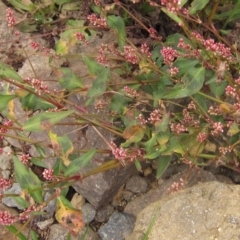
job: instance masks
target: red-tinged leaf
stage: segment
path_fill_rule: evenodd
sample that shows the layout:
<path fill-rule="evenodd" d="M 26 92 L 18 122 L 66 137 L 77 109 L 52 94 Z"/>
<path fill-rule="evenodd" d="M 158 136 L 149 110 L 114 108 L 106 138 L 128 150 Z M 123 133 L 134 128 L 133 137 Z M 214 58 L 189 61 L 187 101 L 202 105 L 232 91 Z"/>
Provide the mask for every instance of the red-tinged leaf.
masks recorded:
<path fill-rule="evenodd" d="M 75 111 L 72 110 L 68 110 L 70 111 L 56 112 L 47 112 L 41 113 L 37 115 L 32 117 L 24 124 L 23 129 L 24 130 L 31 132 L 43 131 L 44 130 L 49 129 L 57 123 L 63 119 L 67 117 Z"/>
<path fill-rule="evenodd" d="M 78 172 L 89 163 L 89 162 L 93 157 L 96 151 L 97 150 L 93 149 L 85 153 L 81 156 L 71 161 L 71 162 L 67 168 L 64 173 L 65 176 L 69 176 L 74 174 Z"/>
<path fill-rule="evenodd" d="M 140 141 L 143 137 L 145 132 L 145 127 L 139 124 L 135 125 L 130 126 L 124 130 L 123 135 L 124 138 L 128 140 L 128 142 L 136 142 Z"/>
<path fill-rule="evenodd" d="M 58 222 L 64 227 L 68 229 L 71 234 L 75 237 L 77 237 L 79 233 L 85 225 L 85 224 L 82 217 L 82 212 L 79 210 L 74 209 L 71 205 L 71 204 L 67 199 L 62 196 L 59 196 L 57 199 L 57 207 L 56 211 L 55 216 Z"/>
<path fill-rule="evenodd" d="M 49 135 L 51 142 L 53 148 L 58 157 L 60 157 L 64 165 L 67 166 L 70 164 L 69 155 L 70 154 L 72 153 L 74 149 L 72 141 L 65 135 L 63 136 L 58 136 L 50 131 L 49 134 Z"/>

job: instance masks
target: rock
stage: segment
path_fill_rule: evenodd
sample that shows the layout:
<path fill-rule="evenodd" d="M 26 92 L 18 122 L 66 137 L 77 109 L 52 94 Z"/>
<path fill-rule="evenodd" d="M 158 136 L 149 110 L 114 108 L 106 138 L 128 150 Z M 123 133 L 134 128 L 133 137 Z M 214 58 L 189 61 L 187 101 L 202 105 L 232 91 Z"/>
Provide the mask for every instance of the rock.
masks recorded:
<path fill-rule="evenodd" d="M 5 179 L 9 179 L 11 172 L 10 170 L 2 170 L 2 172 L 1 173 L 3 178 Z"/>
<path fill-rule="evenodd" d="M 107 222 L 109 218 L 112 214 L 114 212 L 114 208 L 109 204 L 106 206 L 105 206 L 99 210 L 98 211 L 96 215 L 95 220 L 99 222 Z"/>
<path fill-rule="evenodd" d="M 12 149 L 8 146 L 7 146 L 3 148 L 3 152 L 4 153 L 0 154 L 0 168 L 3 170 L 9 170 L 11 168 L 12 154 Z"/>
<path fill-rule="evenodd" d="M 148 187 L 148 183 L 147 183 L 146 179 L 143 178 L 137 175 L 132 177 L 127 181 L 125 189 L 133 192 L 134 193 L 142 193 L 146 192 Z"/>
<path fill-rule="evenodd" d="M 48 219 L 47 219 L 44 221 L 37 222 L 36 226 L 37 225 L 41 230 L 47 229 L 46 228 L 54 222 L 54 219 L 52 218 Z"/>
<path fill-rule="evenodd" d="M 56 209 L 56 198 L 54 198 L 54 199 L 50 201 L 44 209 L 44 211 L 48 212 L 47 213 L 47 216 L 50 217 L 52 217 L 53 216 Z M 44 197 L 44 201 L 48 200 L 51 196 L 52 195 L 48 192 L 47 191 Z"/>
<path fill-rule="evenodd" d="M 240 228 L 238 227 L 240 222 L 240 207 L 239 203 L 240 193 L 240 185 L 227 185 L 214 181 L 213 182 L 201 183 L 195 186 L 168 196 L 154 203 L 149 203 L 147 207 L 138 214 L 133 233 L 125 240 L 138 240 L 143 239 L 151 224 L 152 227 L 148 235 L 148 239 L 155 240 L 159 240 L 160 235 L 162 239 L 172 240 L 181 239 L 196 239 L 200 240 L 213 239 L 238 239 L 240 235 Z"/>
<path fill-rule="evenodd" d="M 25 209 L 19 204 L 15 201 L 14 197 L 4 197 L 2 200 L 3 203 L 9 207 L 15 207 L 21 210 Z M 3 193 L 6 194 L 19 194 L 23 191 L 22 190 L 19 184 L 18 183 L 14 183 L 11 188 L 10 188 Z"/>
<path fill-rule="evenodd" d="M 102 240 L 124 240 L 132 231 L 134 227 L 135 217 L 134 217 L 131 215 L 123 213 L 115 212 L 110 218 L 108 222 L 102 227 L 99 229 L 98 233 Z"/>
<path fill-rule="evenodd" d="M 103 206 L 111 201 L 114 196 L 115 196 L 119 189 L 126 181 L 129 177 L 130 176 L 137 172 L 136 168 L 133 164 L 132 166 L 125 166 L 127 167 L 112 170 L 102 173 L 96 174 L 98 175 L 93 175 L 85 179 L 81 182 L 79 182 L 73 185 L 74 189 L 79 193 L 85 197 L 93 206 L 97 208 Z"/>
<path fill-rule="evenodd" d="M 188 173 L 188 181 L 185 183 L 184 188 L 187 188 L 195 185 L 199 182 L 203 182 L 214 181 L 216 180 L 215 176 L 209 172 L 203 171 L 205 170 L 199 169 L 197 173 L 195 170 L 191 170 L 189 173 L 189 169 L 186 165 L 185 168 L 182 168 L 182 171 L 167 180 L 162 180 L 161 178 L 158 182 L 158 186 L 155 187 L 157 188 L 152 189 L 145 194 L 135 198 L 133 201 L 129 202 L 124 210 L 125 213 L 131 214 L 135 216 L 144 208 L 148 206 L 151 203 L 156 201 L 169 194 L 169 190 L 167 189 L 171 188 L 172 184 L 176 182 L 179 182 L 180 178 L 184 178 Z"/>
<path fill-rule="evenodd" d="M 124 198 L 127 202 L 131 201 L 134 195 L 134 193 L 130 191 L 124 190 L 123 193 L 123 200 Z"/>
<path fill-rule="evenodd" d="M 70 239 L 68 237 L 69 233 L 68 232 L 62 225 L 58 224 L 55 224 L 50 227 L 50 231 L 48 239 L 51 240 L 66 240 Z M 78 237 L 75 237 L 71 236 L 71 240 L 77 240 L 81 239 L 88 240 L 100 240 L 100 239 L 96 232 L 95 232 L 89 227 L 85 227 L 80 233 Z M 85 232 L 87 232 L 86 235 L 87 236 L 84 236 Z"/>
<path fill-rule="evenodd" d="M 81 208 L 81 210 L 83 215 L 83 219 L 85 223 L 86 224 L 90 223 L 95 217 L 96 213 L 96 211 L 91 204 L 87 203 Z"/>

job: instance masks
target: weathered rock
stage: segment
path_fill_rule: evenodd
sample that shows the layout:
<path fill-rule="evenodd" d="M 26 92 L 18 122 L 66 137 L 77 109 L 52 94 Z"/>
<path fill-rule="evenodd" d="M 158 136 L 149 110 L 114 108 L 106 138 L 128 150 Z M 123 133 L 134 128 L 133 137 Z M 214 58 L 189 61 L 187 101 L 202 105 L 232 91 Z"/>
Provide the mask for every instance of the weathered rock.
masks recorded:
<path fill-rule="evenodd" d="M 137 171 L 134 165 L 130 166 L 128 166 L 124 168 L 116 169 L 112 170 L 92 176 L 89 177 L 83 180 L 83 181 L 73 185 L 73 186 L 77 192 L 84 196 L 92 205 L 98 208 L 110 202 L 111 200 L 116 194 L 118 190 L 126 181 L 129 177 L 130 176 L 137 172 Z"/>
<path fill-rule="evenodd" d="M 54 219 L 52 218 L 48 218 L 50 219 L 47 219 L 43 221 L 37 222 L 36 226 L 37 225 L 41 230 L 47 229 L 46 228 L 51 225 L 54 221 Z"/>
<path fill-rule="evenodd" d="M 148 183 L 147 183 L 146 179 L 143 178 L 137 175 L 136 175 L 132 177 L 127 181 L 125 188 L 125 189 L 133 192 L 134 193 L 142 193 L 146 192 L 148 187 Z"/>
<path fill-rule="evenodd" d="M 11 155 L 12 151 L 11 147 L 7 146 L 3 148 L 3 153 L 0 154 L 0 167 L 2 170 L 6 170 L 11 168 L 11 161 L 12 157 Z"/>
<path fill-rule="evenodd" d="M 157 188 L 152 189 L 148 192 L 145 194 L 135 198 L 133 201 L 129 202 L 124 210 L 124 212 L 137 216 L 137 215 L 140 211 L 151 203 L 156 201 L 169 194 L 169 190 L 167 189 L 171 188 L 172 184 L 176 182 L 179 182 L 180 178 L 184 178 L 188 172 L 189 169 L 186 165 L 179 173 L 174 175 L 174 176 L 167 180 L 162 180 L 161 178 L 158 182 L 158 186 L 155 187 Z M 188 181 L 185 183 L 184 188 L 187 188 L 195 185 L 199 182 L 205 182 L 212 181 L 216 180 L 216 179 L 213 174 L 212 174 L 201 169 L 199 169 L 197 173 L 195 170 L 193 170 L 189 172 Z"/>
<path fill-rule="evenodd" d="M 99 229 L 98 233 L 102 240 L 123 240 L 132 232 L 134 225 L 135 219 L 136 218 L 131 215 L 128 214 L 115 212 L 110 218 L 108 222 L 102 227 Z"/>
<path fill-rule="evenodd" d="M 96 213 L 96 211 L 91 204 L 87 203 L 81 208 L 81 210 L 83 215 L 83 219 L 85 223 L 86 224 L 90 223 L 95 217 Z"/>
<path fill-rule="evenodd" d="M 239 203 L 240 193 L 240 185 L 227 185 L 214 181 L 213 182 L 201 183 L 193 187 L 168 196 L 154 203 L 149 203 L 147 207 L 138 215 L 133 233 L 125 240 L 138 240 L 143 239 L 149 227 L 153 222 L 153 225 L 147 238 L 153 240 L 166 239 L 170 240 L 183 239 L 189 240 L 194 239 L 202 240 L 211 239 L 238 239 L 240 235 L 240 230 L 239 226 L 240 222 L 240 207 Z"/>
<path fill-rule="evenodd" d="M 98 211 L 96 215 L 95 220 L 99 222 L 107 222 L 109 218 L 112 214 L 114 212 L 114 208 L 109 204 L 108 205 L 103 207 Z"/>
<path fill-rule="evenodd" d="M 68 237 L 69 233 L 68 232 L 62 225 L 58 224 L 55 224 L 50 227 L 50 229 L 49 240 L 65 240 L 69 239 Z M 85 228 L 81 231 L 78 237 L 75 237 L 71 236 L 71 240 L 78 240 L 84 237 L 84 240 L 98 240 L 100 239 L 96 232 L 94 232 L 89 226 L 87 229 Z M 84 236 L 86 230 L 87 232 L 86 236 Z"/>
<path fill-rule="evenodd" d="M 14 197 L 4 197 L 2 200 L 3 203 L 9 207 L 15 207 L 21 210 L 24 209 L 22 206 L 15 201 Z M 8 194 L 18 194 L 22 192 L 22 190 L 19 184 L 20 183 L 14 183 L 11 188 L 10 188 L 6 191 L 3 193 Z"/>

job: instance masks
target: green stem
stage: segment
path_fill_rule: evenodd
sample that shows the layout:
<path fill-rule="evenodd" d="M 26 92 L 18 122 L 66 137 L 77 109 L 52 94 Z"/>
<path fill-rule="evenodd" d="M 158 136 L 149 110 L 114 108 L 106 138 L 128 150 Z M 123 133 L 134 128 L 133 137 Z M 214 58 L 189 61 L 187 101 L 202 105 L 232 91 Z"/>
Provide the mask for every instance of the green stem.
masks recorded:
<path fill-rule="evenodd" d="M 215 102 L 222 104 L 226 103 L 225 102 L 210 96 L 204 93 L 200 92 L 196 93 L 203 96 L 204 96 L 204 97 L 214 101 Z"/>

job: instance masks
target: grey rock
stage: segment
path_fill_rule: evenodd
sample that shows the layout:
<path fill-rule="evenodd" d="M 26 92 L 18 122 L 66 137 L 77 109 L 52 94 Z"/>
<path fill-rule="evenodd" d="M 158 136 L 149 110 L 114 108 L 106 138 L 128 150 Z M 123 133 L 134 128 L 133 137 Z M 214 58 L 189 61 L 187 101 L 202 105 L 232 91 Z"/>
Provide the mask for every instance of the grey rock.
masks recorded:
<path fill-rule="evenodd" d="M 133 176 L 127 181 L 125 189 L 133 192 L 134 193 L 142 193 L 146 192 L 148 187 L 148 183 L 147 183 L 146 179 L 143 178 L 137 175 L 135 176 Z"/>
<path fill-rule="evenodd" d="M 0 154 L 0 167 L 3 171 L 4 170 L 10 169 L 11 165 L 11 161 L 12 157 L 11 153 L 12 153 L 11 147 L 7 146 L 3 148 L 3 152 L 4 153 Z"/>
<path fill-rule="evenodd" d="M 14 197 L 4 197 L 2 200 L 3 203 L 9 207 L 15 207 L 21 210 L 25 209 L 15 201 Z M 22 190 L 19 184 L 18 183 L 14 183 L 11 188 L 10 188 L 6 191 L 3 193 L 8 194 L 17 194 L 21 193 Z"/>
<path fill-rule="evenodd" d="M 190 171 L 186 165 L 185 168 L 177 174 L 176 174 L 171 178 L 167 180 L 165 180 L 159 179 L 157 188 L 152 189 L 145 194 L 135 198 L 133 201 L 129 202 L 124 210 L 124 212 L 131 214 L 135 216 L 144 208 L 148 206 L 151 203 L 156 201 L 169 194 L 169 190 L 167 189 L 171 188 L 172 184 L 176 182 L 179 182 L 180 178 L 184 178 L 188 173 L 188 179 L 184 186 L 184 188 L 186 188 L 191 187 L 195 185 L 199 182 L 204 182 L 215 181 L 216 179 L 214 175 L 209 172 L 200 169 L 196 172 L 195 170 Z"/>
<path fill-rule="evenodd" d="M 109 218 L 112 214 L 114 212 L 114 208 L 109 204 L 106 206 L 105 206 L 98 211 L 96 215 L 95 220 L 99 222 L 107 222 Z"/>
<path fill-rule="evenodd" d="M 46 211 L 48 217 L 52 217 L 55 212 L 56 208 L 56 198 L 53 198 L 55 199 L 51 200 L 43 210 Z M 44 201 L 48 200 L 50 198 L 51 194 L 48 192 L 47 191 L 44 197 Z"/>
<path fill-rule="evenodd" d="M 123 213 L 115 212 L 110 218 L 108 222 L 102 227 L 99 229 L 98 233 L 102 240 L 124 240 L 132 231 L 134 227 L 135 217 L 131 215 Z"/>
<path fill-rule="evenodd" d="M 10 170 L 2 170 L 2 177 L 5 179 L 9 179 L 11 172 Z"/>
<path fill-rule="evenodd" d="M 196 239 L 200 240 L 213 239 L 239 239 L 240 233 L 240 207 L 239 203 L 240 193 L 240 185 L 228 185 L 215 181 L 211 182 L 199 183 L 198 185 L 170 195 L 153 203 L 149 203 L 147 207 L 141 211 L 137 218 L 137 219 L 133 233 L 125 240 L 142 240 L 152 223 L 152 227 L 148 235 L 148 239 L 155 240 L 159 240 L 159 237 L 169 240 L 184 239 L 189 240 Z"/>
<path fill-rule="evenodd" d="M 96 211 L 91 204 L 87 203 L 81 208 L 81 210 L 83 215 L 83 219 L 85 223 L 86 224 L 90 223 L 95 217 L 96 213 Z"/>
<path fill-rule="evenodd" d="M 137 172 L 137 171 L 134 165 L 130 166 L 126 166 L 125 168 L 116 169 L 90 176 L 82 181 L 75 184 L 73 186 L 75 190 L 86 198 L 93 206 L 97 208 L 105 205 L 111 201 L 114 196 L 115 196 L 119 189 L 126 181 L 129 177 L 130 176 Z"/>
<path fill-rule="evenodd" d="M 50 227 L 50 231 L 48 239 L 51 240 L 65 240 L 69 239 L 68 236 L 69 235 L 68 230 L 65 229 L 62 225 L 58 224 L 55 224 Z M 81 239 L 88 240 L 98 240 L 100 239 L 96 232 L 94 232 L 90 227 L 86 227 L 80 232 L 78 237 L 75 237 L 71 236 L 71 240 L 77 240 Z M 86 233 L 84 232 L 87 232 L 85 236 L 84 235 Z M 83 239 L 83 235 L 85 237 Z"/>
<path fill-rule="evenodd" d="M 124 190 L 123 193 L 123 199 L 125 199 L 128 203 L 131 199 L 132 201 L 132 199 L 134 195 L 134 193 L 130 191 L 126 190 Z"/>
<path fill-rule="evenodd" d="M 47 219 L 44 221 L 37 222 L 36 226 L 37 225 L 41 230 L 47 229 L 46 228 L 54 222 L 54 219 L 52 218 L 48 219 Z"/>

